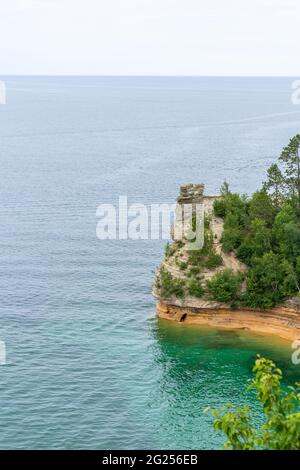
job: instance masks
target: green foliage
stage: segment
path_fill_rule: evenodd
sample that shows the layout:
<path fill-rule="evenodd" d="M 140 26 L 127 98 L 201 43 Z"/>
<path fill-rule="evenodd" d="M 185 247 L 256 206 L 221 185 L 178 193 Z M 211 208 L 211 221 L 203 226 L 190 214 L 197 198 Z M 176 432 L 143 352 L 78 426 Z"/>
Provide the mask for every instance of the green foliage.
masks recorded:
<path fill-rule="evenodd" d="M 262 188 L 254 193 L 251 198 L 231 192 L 226 181 L 221 188 L 221 197 L 214 201 L 214 214 L 224 219 L 224 224 L 221 242 L 224 253 L 234 252 L 238 259 L 247 265 L 246 281 L 247 291 L 240 293 L 241 278 L 226 270 L 218 274 L 207 283 L 208 294 L 213 299 L 233 305 L 242 303 L 243 305 L 255 308 L 271 308 L 290 296 L 300 295 L 300 160 L 299 155 L 300 135 L 296 135 L 283 150 L 278 164 L 272 164 L 267 173 L 267 179 Z M 190 284 L 192 279 L 197 283 L 202 269 L 214 269 L 222 265 L 222 257 L 215 252 L 214 240 L 210 225 L 210 219 L 206 216 L 204 220 L 204 246 L 198 250 L 190 250 L 188 262 L 175 260 L 180 269 L 186 271 Z M 183 297 L 184 287 L 181 280 L 171 279 L 163 275 L 163 290 L 168 294 Z M 185 243 L 181 242 L 166 245 L 166 258 L 176 255 L 176 251 Z M 195 215 L 192 220 L 192 225 L 195 230 Z M 196 288 L 193 283 L 190 289 Z"/>
<path fill-rule="evenodd" d="M 252 380 L 248 389 L 256 391 L 256 397 L 262 406 L 264 415 L 264 421 L 260 428 L 254 427 L 250 410 L 248 406 L 239 407 L 235 408 L 232 404 L 228 404 L 219 411 L 213 411 L 215 429 L 224 433 L 227 439 L 224 445 L 224 449 L 236 450 L 258 450 L 262 449 L 271 450 L 300 450 L 300 415 L 299 411 L 300 401 L 300 383 L 286 389 L 281 387 L 282 377 L 282 373 L 272 361 L 267 359 L 258 357 L 255 363 L 253 370 L 255 376 Z"/>
<path fill-rule="evenodd" d="M 259 257 L 263 255 L 271 250 L 271 230 L 266 227 L 266 222 L 261 219 L 255 219 L 250 222 L 247 234 L 241 243 L 239 247 L 236 252 L 238 258 L 242 261 L 250 266 L 255 262 L 255 257 Z"/>
<path fill-rule="evenodd" d="M 300 257 L 299 255 L 296 259 L 295 267 L 295 271 L 297 278 L 299 284 L 300 281 Z"/>
<path fill-rule="evenodd" d="M 201 267 L 199 266 L 191 266 L 191 268 L 190 268 L 188 273 L 188 277 L 194 277 L 200 274 L 201 272 Z"/>
<path fill-rule="evenodd" d="M 229 189 L 229 185 L 227 181 L 225 180 L 222 185 L 220 189 L 220 191 L 221 195 L 225 196 L 229 194 L 230 193 Z"/>
<path fill-rule="evenodd" d="M 201 250 L 191 250 L 189 253 L 189 261 L 187 262 L 193 266 L 203 266 L 204 257 L 203 255 L 203 251 Z"/>
<path fill-rule="evenodd" d="M 241 241 L 241 233 L 239 229 L 240 228 L 233 227 L 231 228 L 227 227 L 224 231 L 222 237 L 222 243 L 223 249 L 225 252 L 229 252 L 234 250 L 234 249 L 238 247 Z"/>
<path fill-rule="evenodd" d="M 239 259 L 244 263 L 248 265 L 250 265 L 251 264 L 254 251 L 253 250 L 253 245 L 251 241 L 250 237 L 244 240 L 241 244 L 236 251 L 236 254 Z"/>
<path fill-rule="evenodd" d="M 281 301 L 282 301 L 284 297 L 295 292 L 297 284 L 297 279 L 293 268 L 287 260 L 283 260 L 279 255 L 269 252 L 264 255 L 263 257 L 255 259 L 252 268 L 248 274 L 247 285 L 246 304 L 254 308 L 271 308 Z"/>
<path fill-rule="evenodd" d="M 298 134 L 290 140 L 288 146 L 284 148 L 279 159 L 284 166 L 284 183 L 288 188 L 290 198 L 296 198 L 298 206 L 300 203 L 300 155 L 299 151 L 300 143 L 300 135 Z"/>
<path fill-rule="evenodd" d="M 222 237 L 222 243 L 223 249 L 226 253 L 235 249 L 240 245 L 244 228 L 247 221 L 248 213 L 248 202 L 246 197 L 242 195 L 242 197 L 237 194 L 228 192 L 224 197 L 223 201 L 225 205 L 224 229 Z"/>
<path fill-rule="evenodd" d="M 184 289 L 185 285 L 184 280 L 175 278 L 162 266 L 160 269 L 159 274 L 156 279 L 156 285 L 155 283 L 156 288 L 160 290 L 160 293 L 163 298 L 169 298 L 174 296 L 179 298 L 183 298 L 185 293 Z"/>
<path fill-rule="evenodd" d="M 168 259 L 171 255 L 171 249 L 170 244 L 168 241 L 165 248 L 165 258 Z"/>
<path fill-rule="evenodd" d="M 211 230 L 209 226 L 209 220 L 206 216 L 205 220 L 204 237 L 204 244 L 201 249 L 193 250 L 189 251 L 189 256 L 188 263 L 195 267 L 201 268 L 207 266 L 207 262 L 213 264 L 219 261 L 214 257 L 215 254 L 213 244 L 213 235 Z"/>
<path fill-rule="evenodd" d="M 216 216 L 224 218 L 226 213 L 226 203 L 224 199 L 223 198 L 221 199 L 215 199 L 213 206 L 214 212 Z"/>
<path fill-rule="evenodd" d="M 285 203 L 276 217 L 274 223 L 272 232 L 274 241 L 275 249 L 280 254 L 284 257 L 288 259 L 292 262 L 300 255 L 300 223 L 297 218 L 295 211 L 292 205 L 288 203 Z"/>
<path fill-rule="evenodd" d="M 208 257 L 205 263 L 206 268 L 211 269 L 221 266 L 223 262 L 222 257 L 222 256 L 218 254 L 214 251 L 212 251 L 208 256 Z"/>
<path fill-rule="evenodd" d="M 298 262 L 300 255 L 300 161 L 299 156 L 300 134 L 292 139 L 279 158 L 280 167 L 274 163 L 268 170 L 267 179 L 261 190 L 255 192 L 250 199 L 229 191 L 228 185 L 222 189 L 222 199 L 215 201 L 215 214 L 224 218 L 224 228 L 221 243 L 224 252 L 234 252 L 239 259 L 248 266 L 247 279 L 247 292 L 243 297 L 243 304 L 256 308 L 271 308 L 288 297 L 299 293 L 300 276 Z"/>
<path fill-rule="evenodd" d="M 284 179 L 282 173 L 277 164 L 272 164 L 267 171 L 268 180 L 264 183 L 263 188 L 269 193 L 272 200 L 275 206 L 278 207 L 280 203 L 284 198 Z"/>
<path fill-rule="evenodd" d="M 209 255 L 211 252 L 213 248 L 213 237 L 211 229 L 209 228 L 209 224 L 208 226 L 205 226 L 204 235 L 204 244 L 201 250 L 201 253 L 204 255 Z"/>
<path fill-rule="evenodd" d="M 274 219 L 276 211 L 272 201 L 265 190 L 261 190 L 254 193 L 250 201 L 249 206 L 249 215 L 250 221 L 256 219 L 260 219 L 264 221 L 267 226 L 272 226 Z"/>
<path fill-rule="evenodd" d="M 230 303 L 235 301 L 239 298 L 240 288 L 242 280 L 241 274 L 236 274 L 230 269 L 225 269 L 225 270 L 215 274 L 207 283 L 207 289 L 209 294 L 212 299 L 221 302 Z"/>
<path fill-rule="evenodd" d="M 185 243 L 181 240 L 177 240 L 173 243 L 173 247 L 175 251 L 180 250 L 178 249 L 183 248 L 184 244 Z"/>
<path fill-rule="evenodd" d="M 188 284 L 188 293 L 192 296 L 199 298 L 203 297 L 203 296 L 205 292 L 201 282 L 195 279 L 191 279 Z"/>
<path fill-rule="evenodd" d="M 178 265 L 180 269 L 181 270 L 183 271 L 187 269 L 188 265 L 188 263 L 183 261 L 179 262 L 178 261 Z"/>

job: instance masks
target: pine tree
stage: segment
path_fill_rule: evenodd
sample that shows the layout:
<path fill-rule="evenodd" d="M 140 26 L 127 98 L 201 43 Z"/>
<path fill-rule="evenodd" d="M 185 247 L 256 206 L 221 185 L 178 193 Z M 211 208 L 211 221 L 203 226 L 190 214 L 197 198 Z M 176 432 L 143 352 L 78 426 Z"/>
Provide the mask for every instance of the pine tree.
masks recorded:
<path fill-rule="evenodd" d="M 290 140 L 289 145 L 283 149 L 282 153 L 279 159 L 285 166 L 284 180 L 289 189 L 292 197 L 296 199 L 298 206 L 300 206 L 300 156 L 299 152 L 300 142 L 300 135 L 298 134 Z"/>
<path fill-rule="evenodd" d="M 267 171 L 268 180 L 264 184 L 263 188 L 269 192 L 275 205 L 278 206 L 283 199 L 284 189 L 284 179 L 280 169 L 277 164 L 272 164 Z"/>

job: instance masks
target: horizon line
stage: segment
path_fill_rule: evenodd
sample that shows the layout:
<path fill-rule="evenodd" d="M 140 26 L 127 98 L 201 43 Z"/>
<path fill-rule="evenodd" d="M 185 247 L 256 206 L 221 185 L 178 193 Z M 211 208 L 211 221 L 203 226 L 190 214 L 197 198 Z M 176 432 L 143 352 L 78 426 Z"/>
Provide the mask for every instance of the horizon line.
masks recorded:
<path fill-rule="evenodd" d="M 4 74 L 0 74 L 0 77 L 92 77 L 115 78 L 288 78 L 293 79 L 300 78 L 300 73 L 297 75 L 195 75 L 185 75 L 165 74 L 167 75 L 151 74 L 148 75 L 144 74 L 131 74 L 127 75 L 117 74 L 79 74 L 75 73 L 67 74 L 60 73 L 52 74 L 41 73 L 31 74 L 10 74 L 6 73 Z"/>

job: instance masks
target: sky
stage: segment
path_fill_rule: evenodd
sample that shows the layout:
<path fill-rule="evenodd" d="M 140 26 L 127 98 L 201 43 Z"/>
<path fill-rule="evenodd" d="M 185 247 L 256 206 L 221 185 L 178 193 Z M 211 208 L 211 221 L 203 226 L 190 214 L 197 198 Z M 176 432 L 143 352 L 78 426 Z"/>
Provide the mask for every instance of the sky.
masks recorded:
<path fill-rule="evenodd" d="M 42 74 L 51 75 L 156 75 L 287 76 L 300 77 L 300 0 L 0 0 L 0 75 L 21 75 Z"/>

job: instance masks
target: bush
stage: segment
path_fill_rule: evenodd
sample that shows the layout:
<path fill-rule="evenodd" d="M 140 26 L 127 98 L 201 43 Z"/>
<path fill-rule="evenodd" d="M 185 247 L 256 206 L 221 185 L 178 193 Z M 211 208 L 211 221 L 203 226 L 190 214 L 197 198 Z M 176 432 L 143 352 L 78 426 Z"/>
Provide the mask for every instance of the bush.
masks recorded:
<path fill-rule="evenodd" d="M 264 414 L 263 422 L 260 427 L 253 426 L 253 416 L 248 406 L 244 405 L 239 407 L 235 407 L 230 403 L 222 407 L 220 411 L 216 410 L 212 412 L 214 419 L 214 426 L 215 430 L 223 432 L 227 438 L 223 448 L 229 450 L 300 450 L 300 416 L 299 412 L 300 402 L 300 384 L 296 383 L 294 387 L 282 387 L 282 372 L 272 361 L 258 356 L 253 369 L 255 376 L 251 381 L 247 389 L 256 391 L 256 399 L 260 404 Z M 209 407 L 206 411 L 210 411 Z"/>
<path fill-rule="evenodd" d="M 245 240 L 239 247 L 236 252 L 237 258 L 241 260 L 244 263 L 250 266 L 252 258 L 253 254 L 253 247 L 252 243 L 248 240 Z"/>
<path fill-rule="evenodd" d="M 201 271 L 201 268 L 198 266 L 192 266 L 189 271 L 188 274 L 189 277 L 191 277 L 199 275 Z"/>
<path fill-rule="evenodd" d="M 224 228 L 224 232 L 223 233 L 221 243 L 222 241 L 222 247 L 225 252 L 233 251 L 235 249 L 239 246 L 241 239 L 241 232 L 239 227 L 227 227 L 229 228 Z"/>
<path fill-rule="evenodd" d="M 165 258 L 168 259 L 171 255 L 171 249 L 170 244 L 168 241 L 165 248 Z"/>
<path fill-rule="evenodd" d="M 193 250 L 189 252 L 189 263 L 193 266 L 199 266 L 203 265 L 204 258 L 203 251 L 201 250 Z"/>
<path fill-rule="evenodd" d="M 203 296 L 205 292 L 203 287 L 199 281 L 195 279 L 192 279 L 188 284 L 188 293 L 192 296 L 199 298 L 203 297 Z"/>
<path fill-rule="evenodd" d="M 188 263 L 186 262 L 182 262 L 184 261 L 180 262 L 177 263 L 181 271 L 182 270 L 186 270 L 188 266 Z"/>
<path fill-rule="evenodd" d="M 224 218 L 226 213 L 226 203 L 224 199 L 216 199 L 213 205 L 214 213 L 217 217 L 221 217 Z"/>
<path fill-rule="evenodd" d="M 274 220 L 276 214 L 276 210 L 272 202 L 272 200 L 265 190 L 261 190 L 254 193 L 249 204 L 249 214 L 250 220 L 259 219 L 263 220 L 267 226 L 271 226 Z"/>
<path fill-rule="evenodd" d="M 230 269 L 226 269 L 219 273 L 215 274 L 211 280 L 207 281 L 207 289 L 212 299 L 220 302 L 229 303 L 236 301 L 239 298 L 240 288 L 242 280 L 242 274 L 236 274 Z"/>
<path fill-rule="evenodd" d="M 246 236 L 238 248 L 236 252 L 237 257 L 242 261 L 248 265 L 252 265 L 252 261 L 253 257 L 258 257 L 263 255 L 271 250 L 271 230 L 267 228 L 264 220 L 258 219 L 253 219 L 248 228 L 247 234 Z"/>
<path fill-rule="evenodd" d="M 297 277 L 292 265 L 287 260 L 283 260 L 279 255 L 269 252 L 262 257 L 254 259 L 252 269 L 249 271 L 247 283 L 247 292 L 245 300 L 247 305 L 254 308 L 271 308 L 281 301 L 287 296 L 296 291 L 297 281 Z"/>
<path fill-rule="evenodd" d="M 164 298 L 169 298 L 173 296 L 180 298 L 184 298 L 184 290 L 185 284 L 184 280 L 179 279 L 175 278 L 163 267 L 161 267 L 159 272 L 159 276 L 156 280 L 156 286 L 160 291 L 161 296 Z"/>
<path fill-rule="evenodd" d="M 213 252 L 210 253 L 206 262 L 205 265 L 208 269 L 212 269 L 222 265 L 223 261 L 222 256 L 218 254 L 213 251 Z"/>

